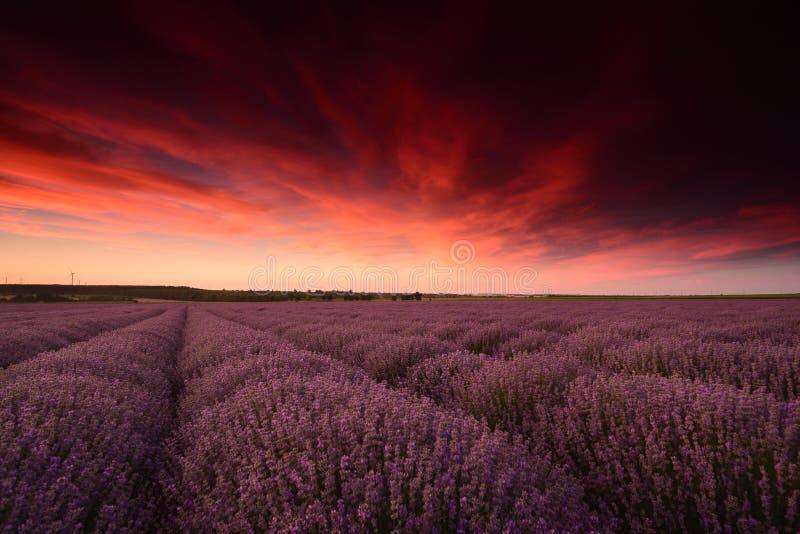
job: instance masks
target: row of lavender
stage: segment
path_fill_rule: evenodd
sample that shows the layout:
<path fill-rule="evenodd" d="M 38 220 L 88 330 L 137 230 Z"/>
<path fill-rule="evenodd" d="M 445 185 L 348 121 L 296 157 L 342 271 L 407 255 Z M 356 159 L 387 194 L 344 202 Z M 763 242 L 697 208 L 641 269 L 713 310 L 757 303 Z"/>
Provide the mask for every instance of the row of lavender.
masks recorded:
<path fill-rule="evenodd" d="M 0 524 L 5 532 L 148 531 L 170 519 L 159 480 L 167 466 L 168 455 L 164 446 L 174 427 L 174 396 L 177 390 L 174 356 L 180 346 L 185 310 L 179 306 L 120 329 L 98 335 L 85 342 L 75 343 L 55 352 L 46 352 L 0 371 Z M 144 315 L 130 312 L 122 324 Z"/>
<path fill-rule="evenodd" d="M 496 304 L 484 310 L 473 304 L 401 304 L 366 307 L 333 305 L 282 306 L 279 313 L 242 306 L 219 306 L 213 312 L 271 333 L 300 347 L 324 353 L 359 367 L 377 379 L 435 400 L 440 406 L 464 412 L 527 440 L 529 449 L 536 455 L 550 455 L 584 483 L 587 503 L 601 516 L 618 518 L 622 528 L 638 530 L 755 530 L 772 528 L 789 532 L 800 530 L 800 406 L 796 400 L 800 386 L 800 311 L 794 302 L 758 303 L 725 301 L 680 303 Z"/>
<path fill-rule="evenodd" d="M 580 360 L 586 366 L 611 372 L 646 374 L 721 382 L 749 391 L 763 388 L 780 400 L 789 401 L 800 398 L 800 306 L 794 301 L 644 301 L 602 302 L 498 303 L 482 307 L 472 303 L 374 304 L 337 308 L 337 304 L 281 305 L 279 313 L 266 312 L 267 308 L 242 305 L 217 307 L 214 312 L 256 328 L 271 331 L 304 349 L 328 354 L 370 368 L 377 379 L 397 382 L 408 368 L 430 356 L 461 350 L 511 359 L 514 354 L 547 353 Z"/>
<path fill-rule="evenodd" d="M 60 307 L 40 308 L 40 312 L 18 313 L 7 311 L 0 321 L 0 368 L 26 360 L 44 351 L 55 350 L 76 342 L 88 339 L 106 331 L 120 328 L 159 314 L 164 311 L 164 307 L 133 305 L 79 306 L 73 304 L 71 308 Z M 6 307 L 13 308 L 13 304 Z"/>
<path fill-rule="evenodd" d="M 464 414 L 444 410 L 430 402 L 376 383 L 360 370 L 322 355 L 316 355 L 291 347 L 273 335 L 236 324 L 196 309 L 189 315 L 185 345 L 177 364 L 187 389 L 180 403 L 177 438 L 174 449 L 177 468 L 169 485 L 179 527 L 187 531 L 441 531 L 446 530 L 484 532 L 579 531 L 603 525 L 584 508 L 581 485 L 543 457 L 529 452 L 522 444 Z"/>
<path fill-rule="evenodd" d="M 360 370 L 329 358 L 299 350 L 274 336 L 224 320 L 195 307 L 188 314 L 179 306 L 140 322 L 0 370 L 0 524 L 4 531 L 309 531 L 419 530 L 426 531 L 577 531 L 614 526 L 608 519 L 594 516 L 585 506 L 581 484 L 543 456 L 531 453 L 524 444 L 471 418 L 377 383 Z"/>

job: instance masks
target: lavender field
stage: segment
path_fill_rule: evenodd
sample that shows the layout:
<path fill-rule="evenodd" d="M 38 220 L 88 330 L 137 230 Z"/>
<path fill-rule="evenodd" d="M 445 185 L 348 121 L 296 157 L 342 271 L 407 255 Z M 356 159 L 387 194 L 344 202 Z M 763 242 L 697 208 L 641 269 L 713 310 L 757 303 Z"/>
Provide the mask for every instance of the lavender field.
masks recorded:
<path fill-rule="evenodd" d="M 651 300 L 647 301 L 526 301 L 99 305 L 3 306 L 0 318 L 0 523 L 4 532 L 156 531 L 167 532 L 453 532 L 800 532 L 800 303 L 789 300 Z"/>

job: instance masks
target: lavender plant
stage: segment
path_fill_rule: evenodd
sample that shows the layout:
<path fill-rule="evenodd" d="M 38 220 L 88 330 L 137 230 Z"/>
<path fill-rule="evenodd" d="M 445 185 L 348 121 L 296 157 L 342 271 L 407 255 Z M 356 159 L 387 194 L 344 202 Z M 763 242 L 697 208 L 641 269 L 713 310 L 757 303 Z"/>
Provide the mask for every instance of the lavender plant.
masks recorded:
<path fill-rule="evenodd" d="M 161 507 L 159 478 L 166 455 L 162 445 L 171 430 L 174 414 L 170 376 L 174 353 L 179 344 L 184 314 L 183 309 L 174 309 L 122 330 L 96 337 L 57 352 L 47 353 L 0 373 L 0 521 L 6 530 L 43 532 L 114 531 L 141 531 L 159 527 L 169 519 Z"/>

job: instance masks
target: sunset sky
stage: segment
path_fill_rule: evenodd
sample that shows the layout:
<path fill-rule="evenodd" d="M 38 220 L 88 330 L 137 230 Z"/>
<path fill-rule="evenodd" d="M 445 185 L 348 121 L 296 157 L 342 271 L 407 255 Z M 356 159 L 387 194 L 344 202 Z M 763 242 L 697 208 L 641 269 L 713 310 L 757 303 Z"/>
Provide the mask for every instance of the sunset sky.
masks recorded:
<path fill-rule="evenodd" d="M 246 289 L 252 270 L 274 256 L 278 267 L 361 270 L 373 265 L 396 269 L 402 281 L 417 266 L 439 265 L 535 270 L 534 291 L 600 293 L 800 292 L 800 207 L 796 20 L 788 15 L 721 8 L 683 11 L 536 10 L 529 12 L 487 4 L 449 3 L 417 10 L 375 8 L 378 3 L 283 6 L 272 3 L 172 3 L 90 4 L 17 2 L 25 7 L 0 6 L 0 282 L 69 283 L 69 267 L 90 284 L 181 284 L 212 288 Z M 452 243 L 466 239 L 476 254 L 466 265 L 450 257 Z"/>

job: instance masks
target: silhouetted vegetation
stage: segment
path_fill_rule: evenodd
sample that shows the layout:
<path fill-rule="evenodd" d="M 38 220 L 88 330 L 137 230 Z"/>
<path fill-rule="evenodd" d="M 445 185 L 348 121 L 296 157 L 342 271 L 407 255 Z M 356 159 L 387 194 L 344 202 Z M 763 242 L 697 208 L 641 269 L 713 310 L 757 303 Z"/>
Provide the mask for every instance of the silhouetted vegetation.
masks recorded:
<path fill-rule="evenodd" d="M 354 301 L 375 300 L 390 296 L 376 293 L 362 293 L 350 291 L 324 291 L 320 290 L 308 291 L 273 291 L 256 293 L 244 290 L 215 290 L 195 288 L 186 286 L 130 286 L 122 285 L 82 286 L 60 285 L 9 284 L 0 286 L 0 295 L 6 295 L 6 299 L 0 298 L 0 302 L 60 302 L 83 301 L 97 302 L 102 301 L 132 301 L 136 299 L 150 299 L 207 302 L 215 301 L 236 302 L 312 301 L 330 301 L 339 300 Z M 413 295 L 403 295 L 403 300 L 421 300 L 421 295 L 417 293 Z"/>
<path fill-rule="evenodd" d="M 525 297 L 520 295 L 477 296 L 473 295 L 406 293 L 384 293 L 316 290 L 310 291 L 272 291 L 255 293 L 247 290 L 213 290 L 184 286 L 83 285 L 79 286 L 60 285 L 7 284 L 0 286 L 0 302 L 129 302 L 138 299 L 150 299 L 205 302 L 219 301 L 232 302 L 325 301 L 369 301 L 373 300 L 416 301 L 439 299 L 509 299 Z M 537 300 L 595 300 L 634 299 L 703 299 L 734 298 L 800 298 L 800 294 L 726 295 L 670 295 L 648 296 L 614 295 L 555 295 L 535 295 L 526 297 Z"/>

